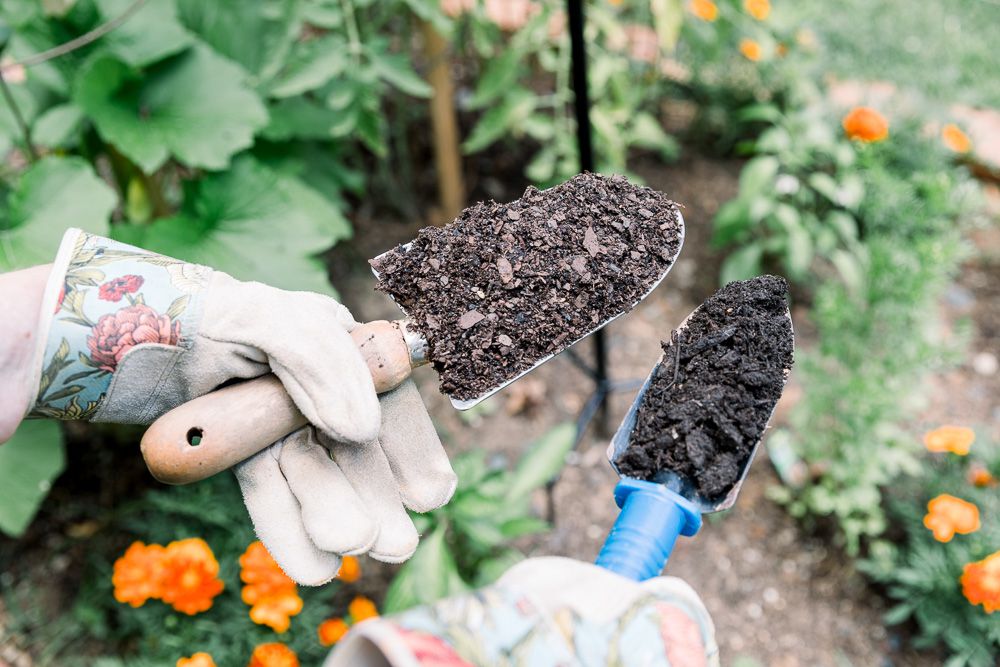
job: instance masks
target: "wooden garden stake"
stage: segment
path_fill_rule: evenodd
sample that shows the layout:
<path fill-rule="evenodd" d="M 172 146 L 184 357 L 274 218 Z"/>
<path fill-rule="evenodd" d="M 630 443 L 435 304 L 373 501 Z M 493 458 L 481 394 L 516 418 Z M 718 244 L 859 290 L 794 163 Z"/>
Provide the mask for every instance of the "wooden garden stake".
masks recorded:
<path fill-rule="evenodd" d="M 428 80 L 433 90 L 431 101 L 431 118 L 434 137 L 434 148 L 441 212 L 438 224 L 442 224 L 455 218 L 463 208 L 465 193 L 462 173 L 457 116 L 454 106 L 454 87 L 449 71 L 447 55 L 447 42 L 429 22 L 421 21 L 425 44 L 426 55 L 430 65 Z"/>

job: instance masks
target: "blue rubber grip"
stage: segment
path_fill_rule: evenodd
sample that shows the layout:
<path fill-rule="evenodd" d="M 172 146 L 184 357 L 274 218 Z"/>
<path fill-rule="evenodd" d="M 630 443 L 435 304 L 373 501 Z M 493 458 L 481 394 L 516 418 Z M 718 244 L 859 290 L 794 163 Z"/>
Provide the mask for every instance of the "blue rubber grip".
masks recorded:
<path fill-rule="evenodd" d="M 633 580 L 643 581 L 660 575 L 679 535 L 694 536 L 702 525 L 701 514 L 693 504 L 678 494 L 659 484 L 626 478 L 622 478 L 615 490 L 615 499 L 621 511 L 596 561 L 597 565 Z"/>

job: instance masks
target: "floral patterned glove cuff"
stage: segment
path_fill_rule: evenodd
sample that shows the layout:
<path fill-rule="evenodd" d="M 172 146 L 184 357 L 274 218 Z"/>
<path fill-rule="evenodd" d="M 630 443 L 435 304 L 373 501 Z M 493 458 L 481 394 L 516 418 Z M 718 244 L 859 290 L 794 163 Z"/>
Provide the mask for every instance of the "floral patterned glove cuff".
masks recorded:
<path fill-rule="evenodd" d="M 201 316 L 202 294 L 212 272 L 209 268 L 187 263 L 71 228 L 64 235 L 44 297 L 39 326 L 41 344 L 36 353 L 37 393 L 27 416 L 70 420 L 77 419 L 101 421 L 99 415 L 118 365 L 125 354 L 138 345 L 156 345 L 180 349 L 187 348 Z M 138 403 L 134 423 L 149 421 Z"/>
<path fill-rule="evenodd" d="M 701 600 L 688 585 L 676 578 L 659 578 L 638 584 L 586 563 L 563 558 L 539 558 L 522 562 L 506 573 L 496 585 L 391 617 L 366 621 L 353 628 L 335 652 L 328 658 L 325 667 L 361 666 L 389 664 L 393 667 L 417 667 L 431 665 L 462 667 L 506 665 L 513 667 L 602 667 L 606 665 L 645 665 L 649 667 L 710 667 L 719 663 L 712 622 Z"/>

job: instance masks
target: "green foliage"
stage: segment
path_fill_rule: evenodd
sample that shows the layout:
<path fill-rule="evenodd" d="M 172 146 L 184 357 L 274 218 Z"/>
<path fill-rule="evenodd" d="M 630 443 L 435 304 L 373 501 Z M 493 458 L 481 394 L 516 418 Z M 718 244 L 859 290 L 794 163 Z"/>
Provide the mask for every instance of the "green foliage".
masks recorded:
<path fill-rule="evenodd" d="M 23 422 L 9 441 L 0 446 L 0 531 L 14 537 L 20 536 L 27 527 L 48 491 L 52 480 L 62 472 L 64 465 L 64 444 L 60 426 L 56 422 L 31 420 Z"/>
<path fill-rule="evenodd" d="M 675 56 L 679 66 L 670 71 L 669 96 L 694 103 L 694 118 L 688 130 L 688 138 L 721 154 L 748 148 L 745 142 L 754 140 L 783 114 L 791 113 L 819 99 L 820 93 L 814 82 L 820 75 L 815 38 L 791 13 L 791 3 L 774 3 L 767 21 L 754 20 L 746 11 L 741 0 L 717 0 L 718 18 L 710 22 L 688 14 L 683 22 Z M 753 63 L 739 51 L 742 40 L 752 40 L 760 47 L 761 59 Z"/>
<path fill-rule="evenodd" d="M 1000 476 L 1000 448 L 994 443 L 976 441 L 968 458 L 945 454 L 923 456 L 918 469 L 893 485 L 887 506 L 888 519 L 893 527 L 888 539 L 873 543 L 869 557 L 860 564 L 871 578 L 885 586 L 889 596 L 898 603 L 886 614 L 886 622 L 896 624 L 912 619 L 920 630 L 916 642 L 918 646 L 946 645 L 952 655 L 948 667 L 987 667 L 995 664 L 1000 652 L 1000 615 L 987 613 L 982 606 L 974 606 L 964 597 L 960 580 L 965 565 L 985 558 L 1000 549 L 1000 498 L 994 485 L 978 487 L 969 482 L 969 475 L 974 466 L 981 466 Z M 946 493 L 975 504 L 979 510 L 981 529 L 971 534 L 954 536 L 948 544 L 937 541 L 923 523 L 929 500 Z"/>
<path fill-rule="evenodd" d="M 741 174 L 739 195 L 721 208 L 715 220 L 714 243 L 720 246 L 735 245 L 740 249 L 728 257 L 723 267 L 721 283 L 760 275 L 765 265 L 775 262 L 789 279 L 808 284 L 833 273 L 854 290 L 860 289 L 861 271 L 867 252 L 860 240 L 858 213 L 865 191 L 855 147 L 834 132 L 835 123 L 813 111 L 806 111 L 789 118 L 782 117 L 755 142 L 756 156 L 746 164 Z"/>
<path fill-rule="evenodd" d="M 466 153 L 478 153 L 505 141 L 539 146 L 525 166 L 525 176 L 542 187 L 566 180 L 579 171 L 573 103 L 574 95 L 569 77 L 571 52 L 563 3 L 551 0 L 538 4 L 538 10 L 508 39 L 481 5 L 465 15 L 455 32 L 471 37 L 465 41 L 466 55 L 482 65 L 468 109 L 483 112 L 463 144 Z M 658 63 L 672 48 L 683 11 L 679 2 L 659 1 L 643 8 L 640 3 L 615 8 L 599 2 L 588 8 L 588 49 L 591 116 L 596 167 L 598 171 L 624 173 L 632 149 L 651 151 L 668 160 L 677 156 L 677 142 L 665 132 L 659 119 Z M 640 40 L 651 38 L 657 53 L 648 56 L 634 45 Z M 633 31 L 639 29 L 647 33 L 637 37 Z"/>
<path fill-rule="evenodd" d="M 474 450 L 454 458 L 453 465 L 459 480 L 455 495 L 448 505 L 426 515 L 413 516 L 418 528 L 425 535 L 413 557 L 398 572 L 387 593 L 384 609 L 388 613 L 427 603 L 490 583 L 523 556 L 508 542 L 523 536 L 546 531 L 548 524 L 532 515 L 530 509 L 532 492 L 546 484 L 562 467 L 575 439 L 574 424 L 564 423 L 553 428 L 532 445 L 512 471 L 488 466 L 484 450 Z"/>
<path fill-rule="evenodd" d="M 915 471 L 917 445 L 903 426 L 920 404 L 925 376 L 953 361 L 956 341 L 946 342 L 935 304 L 952 277 L 964 252 L 957 224 L 968 211 L 971 192 L 967 175 L 958 167 L 950 166 L 941 152 L 913 126 L 895 130 L 886 142 L 861 148 L 854 173 L 864 184 L 864 195 L 855 210 L 858 226 L 857 279 L 853 273 L 834 279 L 823 273 L 809 276 L 809 285 L 816 285 L 811 316 L 819 341 L 818 348 L 799 354 L 796 375 L 807 390 L 793 412 L 789 430 L 775 435 L 790 445 L 810 471 L 806 479 L 773 493 L 797 516 L 829 516 L 835 519 L 850 552 L 856 554 L 864 537 L 878 536 L 888 527 L 882 507 L 882 490 L 902 473 Z"/>

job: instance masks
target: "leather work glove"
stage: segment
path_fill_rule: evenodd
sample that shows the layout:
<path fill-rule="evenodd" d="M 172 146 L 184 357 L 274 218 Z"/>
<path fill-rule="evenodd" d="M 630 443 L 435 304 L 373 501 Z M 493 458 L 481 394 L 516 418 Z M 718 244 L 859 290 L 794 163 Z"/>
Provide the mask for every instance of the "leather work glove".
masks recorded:
<path fill-rule="evenodd" d="M 485 667 L 495 665 L 523 665 L 527 667 L 603 667 L 607 665 L 642 665 L 648 667 L 718 667 L 719 658 L 712 621 L 702 601 L 690 586 L 678 578 L 660 577 L 638 583 L 591 564 L 564 558 L 529 559 L 514 566 L 490 587 L 388 617 L 366 620 L 352 627 L 324 663 L 324 667 L 412 667 L 416 665 L 446 665 L 454 667 Z"/>
<path fill-rule="evenodd" d="M 249 511 L 263 543 L 290 577 L 305 585 L 321 584 L 338 573 L 339 553 L 366 553 L 394 562 L 407 558 L 416 546 L 416 533 L 402 505 L 426 512 L 449 500 L 456 478 L 414 387 L 403 387 L 384 396 L 384 415 L 366 365 L 348 333 L 358 324 L 344 306 L 320 294 L 279 290 L 259 283 L 239 281 L 226 274 L 72 229 L 64 236 L 43 298 L 36 363 L 35 398 L 27 416 L 146 425 L 174 407 L 232 381 L 274 373 L 310 424 L 239 466 L 237 472 Z"/>

